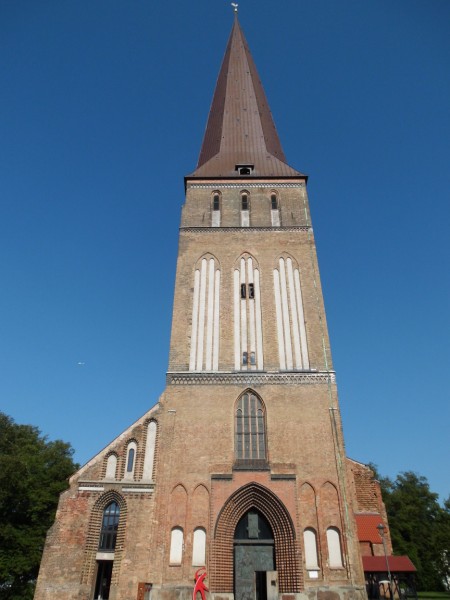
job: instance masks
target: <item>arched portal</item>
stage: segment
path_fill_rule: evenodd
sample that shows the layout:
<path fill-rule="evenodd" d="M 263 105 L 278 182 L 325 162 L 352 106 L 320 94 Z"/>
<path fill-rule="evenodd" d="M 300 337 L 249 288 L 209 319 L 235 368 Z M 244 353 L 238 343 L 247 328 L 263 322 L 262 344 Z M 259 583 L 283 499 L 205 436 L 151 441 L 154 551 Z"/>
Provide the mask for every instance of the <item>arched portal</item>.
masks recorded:
<path fill-rule="evenodd" d="M 240 524 L 242 519 L 252 513 L 261 516 L 267 524 L 270 532 L 273 536 L 273 561 L 278 573 L 279 593 L 296 593 L 301 591 L 300 558 L 300 549 L 295 536 L 295 530 L 290 516 L 286 508 L 273 492 L 258 483 L 252 482 L 239 489 L 231 495 L 224 505 L 217 519 L 215 527 L 209 567 L 211 592 L 233 593 L 234 589 L 235 568 L 234 563 L 235 558 L 234 553 L 235 542 L 239 541 L 239 527 L 249 527 L 248 520 L 246 525 Z M 260 569 L 263 571 L 271 569 Z"/>

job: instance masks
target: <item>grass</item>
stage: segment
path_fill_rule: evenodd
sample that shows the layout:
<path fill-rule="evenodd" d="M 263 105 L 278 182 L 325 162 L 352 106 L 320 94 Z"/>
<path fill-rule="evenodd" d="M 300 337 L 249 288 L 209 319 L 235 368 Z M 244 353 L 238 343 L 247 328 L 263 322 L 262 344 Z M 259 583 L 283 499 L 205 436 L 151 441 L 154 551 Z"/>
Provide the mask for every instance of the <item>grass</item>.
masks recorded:
<path fill-rule="evenodd" d="M 435 592 L 421 591 L 423 592 L 418 592 L 418 596 L 420 600 L 450 600 L 450 592 Z"/>

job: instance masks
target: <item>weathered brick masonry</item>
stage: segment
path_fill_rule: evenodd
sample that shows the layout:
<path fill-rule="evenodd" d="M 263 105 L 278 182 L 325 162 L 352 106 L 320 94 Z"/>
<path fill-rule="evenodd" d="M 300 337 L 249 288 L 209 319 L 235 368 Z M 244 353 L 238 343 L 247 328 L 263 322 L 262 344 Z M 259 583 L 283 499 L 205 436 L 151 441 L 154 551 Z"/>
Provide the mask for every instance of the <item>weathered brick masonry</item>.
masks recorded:
<path fill-rule="evenodd" d="M 149 599 L 158 600 L 189 600 L 195 571 L 206 566 L 210 598 L 237 600 L 363 599 L 365 590 L 355 514 L 377 515 L 387 522 L 378 487 L 369 468 L 346 458 L 306 185 L 306 176 L 287 165 L 247 43 L 236 19 L 222 65 L 197 170 L 186 178 L 186 197 L 181 220 L 167 387 L 156 405 L 74 475 L 69 488 L 61 497 L 55 522 L 47 537 L 35 600 Z"/>

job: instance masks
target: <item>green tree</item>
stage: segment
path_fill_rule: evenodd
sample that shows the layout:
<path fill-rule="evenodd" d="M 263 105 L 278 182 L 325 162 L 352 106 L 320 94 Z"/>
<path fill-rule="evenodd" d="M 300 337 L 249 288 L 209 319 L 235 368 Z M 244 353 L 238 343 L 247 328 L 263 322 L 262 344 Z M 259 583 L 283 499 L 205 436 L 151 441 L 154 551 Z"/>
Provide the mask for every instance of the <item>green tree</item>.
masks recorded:
<path fill-rule="evenodd" d="M 17 424 L 9 417 L 0 411 L 0 599 L 5 600 L 27 600 L 32 598 L 47 530 L 53 523 L 59 495 L 67 486 L 67 479 L 77 468 L 72 459 L 73 450 L 69 444 L 62 441 L 48 441 L 35 426 Z"/>
<path fill-rule="evenodd" d="M 444 583 L 449 576 L 450 506 L 450 500 L 446 501 L 442 508 L 438 501 L 438 495 L 430 490 L 428 482 L 426 478 L 410 471 L 398 474 L 395 480 L 380 476 L 375 465 L 370 465 L 380 483 L 383 498 L 386 508 L 394 553 L 398 555 L 408 555 L 417 569 L 417 581 L 419 590 L 439 591 L 444 589 Z"/>

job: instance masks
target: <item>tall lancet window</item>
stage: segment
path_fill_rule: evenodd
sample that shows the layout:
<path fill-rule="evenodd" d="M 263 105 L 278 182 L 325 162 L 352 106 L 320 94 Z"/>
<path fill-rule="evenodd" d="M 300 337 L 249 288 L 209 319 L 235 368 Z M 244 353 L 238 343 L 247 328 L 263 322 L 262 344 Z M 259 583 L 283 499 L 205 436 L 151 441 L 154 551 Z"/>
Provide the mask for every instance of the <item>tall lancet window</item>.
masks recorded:
<path fill-rule="evenodd" d="M 290 256 L 279 257 L 278 265 L 274 270 L 274 286 L 280 370 L 309 369 L 309 362 L 304 314 L 299 269 Z"/>
<path fill-rule="evenodd" d="M 219 354 L 219 305 L 220 283 L 220 268 L 217 260 L 212 255 L 204 255 L 197 264 L 194 277 L 194 290 L 189 371 L 217 371 Z"/>
<path fill-rule="evenodd" d="M 263 364 L 262 325 L 260 287 L 260 275 L 256 260 L 246 253 L 239 260 L 235 267 L 234 276 L 234 332 L 235 370 L 263 370 Z"/>
<path fill-rule="evenodd" d="M 265 413 L 263 403 L 257 396 L 250 392 L 245 392 L 237 402 L 235 417 L 236 415 L 235 430 L 235 456 L 238 461 L 249 460 L 266 460 Z"/>

